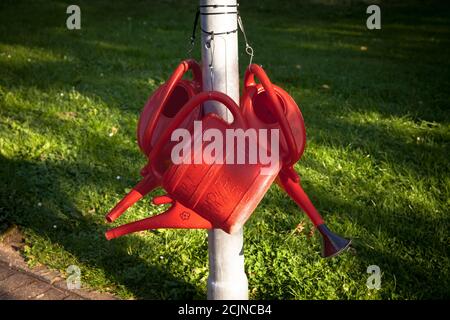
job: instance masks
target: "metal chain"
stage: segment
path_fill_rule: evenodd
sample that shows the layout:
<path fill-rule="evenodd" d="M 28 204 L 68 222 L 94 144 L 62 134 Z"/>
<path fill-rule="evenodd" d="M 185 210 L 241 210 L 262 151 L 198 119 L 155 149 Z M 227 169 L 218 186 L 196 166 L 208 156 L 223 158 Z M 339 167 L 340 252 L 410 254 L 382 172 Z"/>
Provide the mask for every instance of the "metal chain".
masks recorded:
<path fill-rule="evenodd" d="M 210 34 L 211 35 L 209 40 L 206 42 L 205 43 L 205 48 L 210 51 L 211 57 L 210 62 L 208 66 L 210 70 L 211 90 L 214 91 L 214 66 L 213 68 L 214 56 L 215 47 L 214 36 L 214 31 L 211 31 Z"/>
<path fill-rule="evenodd" d="M 237 13 L 237 19 L 239 27 L 244 37 L 245 43 L 245 49 L 246 53 L 250 56 L 249 64 L 251 66 L 254 55 L 254 51 L 252 47 L 250 46 L 247 38 L 242 20 L 242 19 L 239 13 Z"/>
<path fill-rule="evenodd" d="M 254 49 L 250 46 L 244 27 L 243 22 L 238 10 L 235 12 L 224 12 L 219 14 L 223 14 L 236 13 L 237 15 L 237 20 L 239 28 L 244 36 L 245 44 L 245 50 L 247 54 L 250 58 L 249 63 L 251 66 L 254 55 Z M 192 34 L 190 38 L 190 43 L 187 52 L 189 57 L 191 57 L 195 43 L 197 23 L 198 24 L 199 15 L 204 14 L 200 12 L 200 7 L 215 7 L 213 8 L 219 7 L 219 5 L 212 5 L 210 6 L 200 6 L 196 12 L 193 26 L 193 30 Z M 201 29 L 203 32 L 211 35 L 211 41 L 214 37 L 214 31 L 208 31 Z M 238 30 L 231 30 L 233 31 L 227 31 L 219 34 L 228 34 L 236 32 Z M 232 7 L 225 5 L 220 5 L 222 7 Z M 235 6 L 238 7 L 238 5 Z"/>
<path fill-rule="evenodd" d="M 196 34 L 196 30 L 200 13 L 200 12 L 199 8 L 196 12 L 196 14 L 194 20 L 192 34 L 190 38 L 190 42 L 188 47 L 187 54 L 188 57 L 192 57 L 192 53 L 195 43 Z"/>
<path fill-rule="evenodd" d="M 237 13 L 237 21 L 239 28 L 244 36 L 245 46 L 245 50 L 247 54 L 250 58 L 249 61 L 249 65 L 251 65 L 253 60 L 254 54 L 254 50 L 250 45 L 245 31 L 242 19 L 238 11 L 234 12 L 225 12 L 221 14 Z M 211 74 L 211 79 L 215 78 L 214 77 L 213 67 L 212 65 L 214 54 L 214 35 L 224 34 L 228 34 L 236 32 L 237 30 L 228 31 L 215 34 L 214 31 L 206 31 L 201 28 L 201 31 L 210 35 L 211 36 L 208 42 L 204 43 L 207 50 L 211 50 L 211 62 L 209 66 Z M 188 56 L 191 57 L 193 49 L 195 45 L 195 37 L 197 25 L 198 23 L 199 15 L 204 14 L 200 12 L 200 6 L 196 13 L 193 26 L 193 30 L 192 34 L 190 38 L 190 43 L 187 52 Z M 211 7 L 217 7 L 220 5 L 211 5 Z M 213 90 L 213 80 L 211 86 Z M 202 6 L 205 7 L 210 7 L 208 6 Z M 223 7 L 228 7 L 227 5 Z"/>

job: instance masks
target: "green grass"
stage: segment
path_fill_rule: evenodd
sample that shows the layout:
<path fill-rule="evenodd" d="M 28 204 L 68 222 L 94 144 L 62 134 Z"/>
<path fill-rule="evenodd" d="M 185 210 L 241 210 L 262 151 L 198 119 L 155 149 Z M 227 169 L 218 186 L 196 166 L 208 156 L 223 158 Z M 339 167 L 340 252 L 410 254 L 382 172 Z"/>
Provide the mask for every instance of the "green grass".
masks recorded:
<path fill-rule="evenodd" d="M 382 2 L 382 31 L 370 31 L 365 28 L 366 5 L 358 1 L 342 5 L 337 1 L 312 2 L 242 1 L 240 8 L 249 38 L 255 50 L 255 62 L 262 64 L 274 82 L 284 87 L 298 102 L 305 118 L 308 140 L 306 152 L 296 166 L 305 189 L 332 229 L 353 239 L 354 250 L 329 261 L 320 258 L 320 239 L 317 233 L 310 237 L 311 225 L 290 199 L 273 185 L 245 227 L 245 260 L 251 299 L 421 299 L 450 297 L 450 161 L 449 89 L 450 85 L 450 7 L 442 3 Z M 108 227 L 103 216 L 139 178 L 139 171 L 145 162 L 136 145 L 135 130 L 139 113 L 150 93 L 167 78 L 179 61 L 184 58 L 195 9 L 195 1 L 114 1 L 77 1 L 82 11 L 82 31 L 69 31 L 65 28 L 66 8 L 71 3 L 60 1 L 22 1 L 2 0 L 0 4 L 0 224 L 0 231 L 13 223 L 20 226 L 27 239 L 23 254 L 31 265 L 42 264 L 63 271 L 72 263 L 81 266 L 83 284 L 97 289 L 112 292 L 124 298 L 205 298 L 207 273 L 207 232 L 196 230 L 161 230 L 130 235 L 110 242 L 104 240 L 103 233 Z M 159 212 L 146 198 L 119 219 L 119 225 Z M 380 266 L 382 273 L 381 291 L 368 290 L 366 268 L 373 264 Z M 248 60 L 242 49 L 240 60 L 242 73 Z M 305 221 L 305 231 L 293 232 L 300 221 Z"/>

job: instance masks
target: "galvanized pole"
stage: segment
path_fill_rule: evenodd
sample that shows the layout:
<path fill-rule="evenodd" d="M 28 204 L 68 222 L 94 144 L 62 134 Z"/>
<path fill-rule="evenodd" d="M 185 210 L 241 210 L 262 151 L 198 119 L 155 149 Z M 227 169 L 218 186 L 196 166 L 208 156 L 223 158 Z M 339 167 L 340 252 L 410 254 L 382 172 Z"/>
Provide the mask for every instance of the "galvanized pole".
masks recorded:
<path fill-rule="evenodd" d="M 204 90 L 214 90 L 226 93 L 237 103 L 239 103 L 239 81 L 237 19 L 237 0 L 200 0 L 200 19 L 202 38 L 202 66 Z M 219 229 L 215 229 L 208 232 L 209 263 L 208 294 L 208 299 L 220 300 L 231 299 L 248 300 L 248 282 L 244 267 L 243 240 L 243 229 L 231 235 Z M 231 113 L 221 104 L 213 102 L 209 102 L 204 105 L 205 112 L 213 112 L 230 122 L 233 118 Z"/>

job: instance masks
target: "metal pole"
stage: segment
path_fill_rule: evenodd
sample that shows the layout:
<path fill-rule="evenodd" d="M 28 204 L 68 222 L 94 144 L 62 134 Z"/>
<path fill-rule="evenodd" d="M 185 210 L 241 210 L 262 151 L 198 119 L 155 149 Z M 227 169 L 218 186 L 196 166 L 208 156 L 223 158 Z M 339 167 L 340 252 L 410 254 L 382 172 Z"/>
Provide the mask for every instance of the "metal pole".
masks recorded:
<path fill-rule="evenodd" d="M 214 90 L 226 93 L 237 103 L 239 103 L 239 83 L 238 44 L 237 31 L 237 0 L 200 0 L 202 44 L 202 69 L 204 90 Z M 219 229 L 208 230 L 209 267 L 210 271 L 208 279 L 208 299 L 218 300 L 233 299 L 244 300 L 248 299 L 248 282 L 244 267 L 243 240 L 243 229 L 231 235 Z M 225 107 L 218 103 L 210 102 L 204 104 L 205 112 L 214 112 L 229 122 L 233 119 L 232 115 Z"/>

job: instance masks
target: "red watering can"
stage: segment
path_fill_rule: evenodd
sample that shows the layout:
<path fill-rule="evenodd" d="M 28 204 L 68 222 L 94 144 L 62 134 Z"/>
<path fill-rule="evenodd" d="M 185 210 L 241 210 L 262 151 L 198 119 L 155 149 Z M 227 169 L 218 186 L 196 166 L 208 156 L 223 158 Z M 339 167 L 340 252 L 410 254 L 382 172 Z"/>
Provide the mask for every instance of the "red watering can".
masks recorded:
<path fill-rule="evenodd" d="M 200 67 L 196 61 L 189 59 L 181 62 L 175 70 L 167 82 L 162 85 L 150 96 L 141 113 L 138 124 L 137 133 L 137 139 L 139 147 L 144 154 L 148 155 L 160 135 L 171 122 L 182 106 L 196 94 L 201 91 L 202 85 L 202 77 Z M 114 221 L 130 207 L 144 196 L 160 185 L 160 180 L 150 173 L 141 181 L 110 211 L 106 217 L 108 222 Z M 196 109 L 183 122 L 180 126 L 185 126 L 200 117 L 200 110 Z M 168 153 L 170 150 L 168 145 L 157 161 L 162 162 L 170 161 Z M 190 69 L 193 73 L 193 80 L 183 80 L 182 78 Z"/>
<path fill-rule="evenodd" d="M 279 87 L 272 84 L 263 69 L 254 63 L 247 69 L 244 80 L 244 92 L 241 100 L 241 104 L 244 116 L 248 119 L 249 126 L 271 129 L 286 126 L 290 128 L 282 130 L 282 134 L 280 151 L 283 162 L 283 166 L 276 181 L 308 216 L 321 234 L 323 240 L 322 257 L 332 257 L 342 252 L 349 247 L 351 241 L 343 238 L 333 233 L 329 230 L 321 217 L 300 185 L 300 178 L 293 168 L 293 166 L 300 158 L 304 151 L 306 139 L 306 132 L 302 115 L 299 108 L 291 96 L 285 91 Z M 275 99 L 275 96 L 278 101 L 275 112 L 282 112 L 282 116 L 278 114 L 274 116 L 274 109 L 271 105 Z M 256 84 L 254 79 L 255 75 L 260 80 L 261 84 Z M 277 122 L 275 119 L 282 119 L 288 123 Z"/>
<path fill-rule="evenodd" d="M 223 133 L 230 128 L 246 129 L 246 125 L 233 101 L 225 95 L 215 92 L 200 94 L 190 101 L 180 110 L 181 105 L 190 94 L 179 94 L 171 105 L 176 107 L 169 110 L 164 109 L 160 115 L 163 103 L 155 92 L 154 108 L 149 107 L 151 99 L 142 113 L 138 128 L 138 139 L 141 149 L 149 158 L 149 163 L 142 171 L 144 179 L 110 214 L 123 211 L 161 183 L 170 195 L 153 199 L 155 204 L 173 203 L 172 207 L 165 213 L 113 229 L 107 232 L 106 237 L 110 239 L 132 232 L 160 228 L 221 228 L 230 233 L 242 227 L 258 204 L 278 173 L 278 183 L 297 203 L 306 212 L 323 236 L 323 256 L 328 257 L 338 254 L 350 245 L 350 241 L 331 233 L 299 184 L 299 177 L 292 167 L 303 154 L 306 137 L 304 123 L 300 110 L 293 99 L 282 89 L 272 84 L 262 68 L 256 65 L 251 65 L 245 74 L 245 90 L 241 101 L 244 116 L 252 128 L 281 129 L 280 145 L 283 169 L 277 168 L 268 175 L 260 175 L 260 166 L 187 164 L 170 165 L 169 154 L 172 144 L 164 145 L 168 140 L 173 130 L 178 126 L 185 127 L 200 116 L 199 112 L 192 112 L 198 105 L 207 100 L 217 100 L 226 105 L 238 119 L 230 126 L 213 114 L 202 118 L 203 132 L 213 127 Z M 167 125 L 171 125 L 157 143 L 155 139 Z M 257 85 L 254 80 L 255 74 L 262 83 Z M 194 154 L 203 151 L 195 149 Z M 158 112 L 151 113 L 152 108 Z M 182 72 L 177 81 L 183 76 Z"/>
<path fill-rule="evenodd" d="M 234 117 L 234 122 L 229 124 L 214 114 L 208 114 L 201 119 L 203 133 L 210 129 L 218 130 L 222 135 L 226 135 L 226 130 L 247 129 L 247 122 L 236 103 L 228 96 L 219 92 L 202 92 L 194 97 L 179 111 L 177 115 L 149 155 L 149 164 L 144 168 L 143 173 L 152 174 L 161 178 L 163 188 L 168 192 L 167 196 L 158 197 L 154 199 L 154 204 L 173 203 L 172 207 L 165 213 L 115 228 L 106 232 L 106 238 L 111 239 L 132 232 L 158 228 L 220 228 L 229 233 L 241 228 L 259 203 L 278 174 L 281 168 L 279 163 L 273 166 L 270 172 L 261 175 L 262 164 L 258 163 L 252 164 L 207 163 L 195 164 L 189 163 L 172 164 L 163 169 L 157 168 L 154 160 L 158 158 L 163 146 L 169 139 L 172 133 L 191 112 L 202 103 L 208 100 L 215 100 L 225 105 L 232 113 Z M 194 152 L 188 155 L 183 159 L 190 160 L 195 159 L 197 153 L 206 150 L 205 143 L 199 148 L 194 148 Z M 223 152 L 225 159 L 230 151 L 226 148 Z M 232 151 L 237 154 L 237 143 Z M 196 142 L 188 141 L 189 146 Z M 161 171 L 165 172 L 160 176 Z"/>

